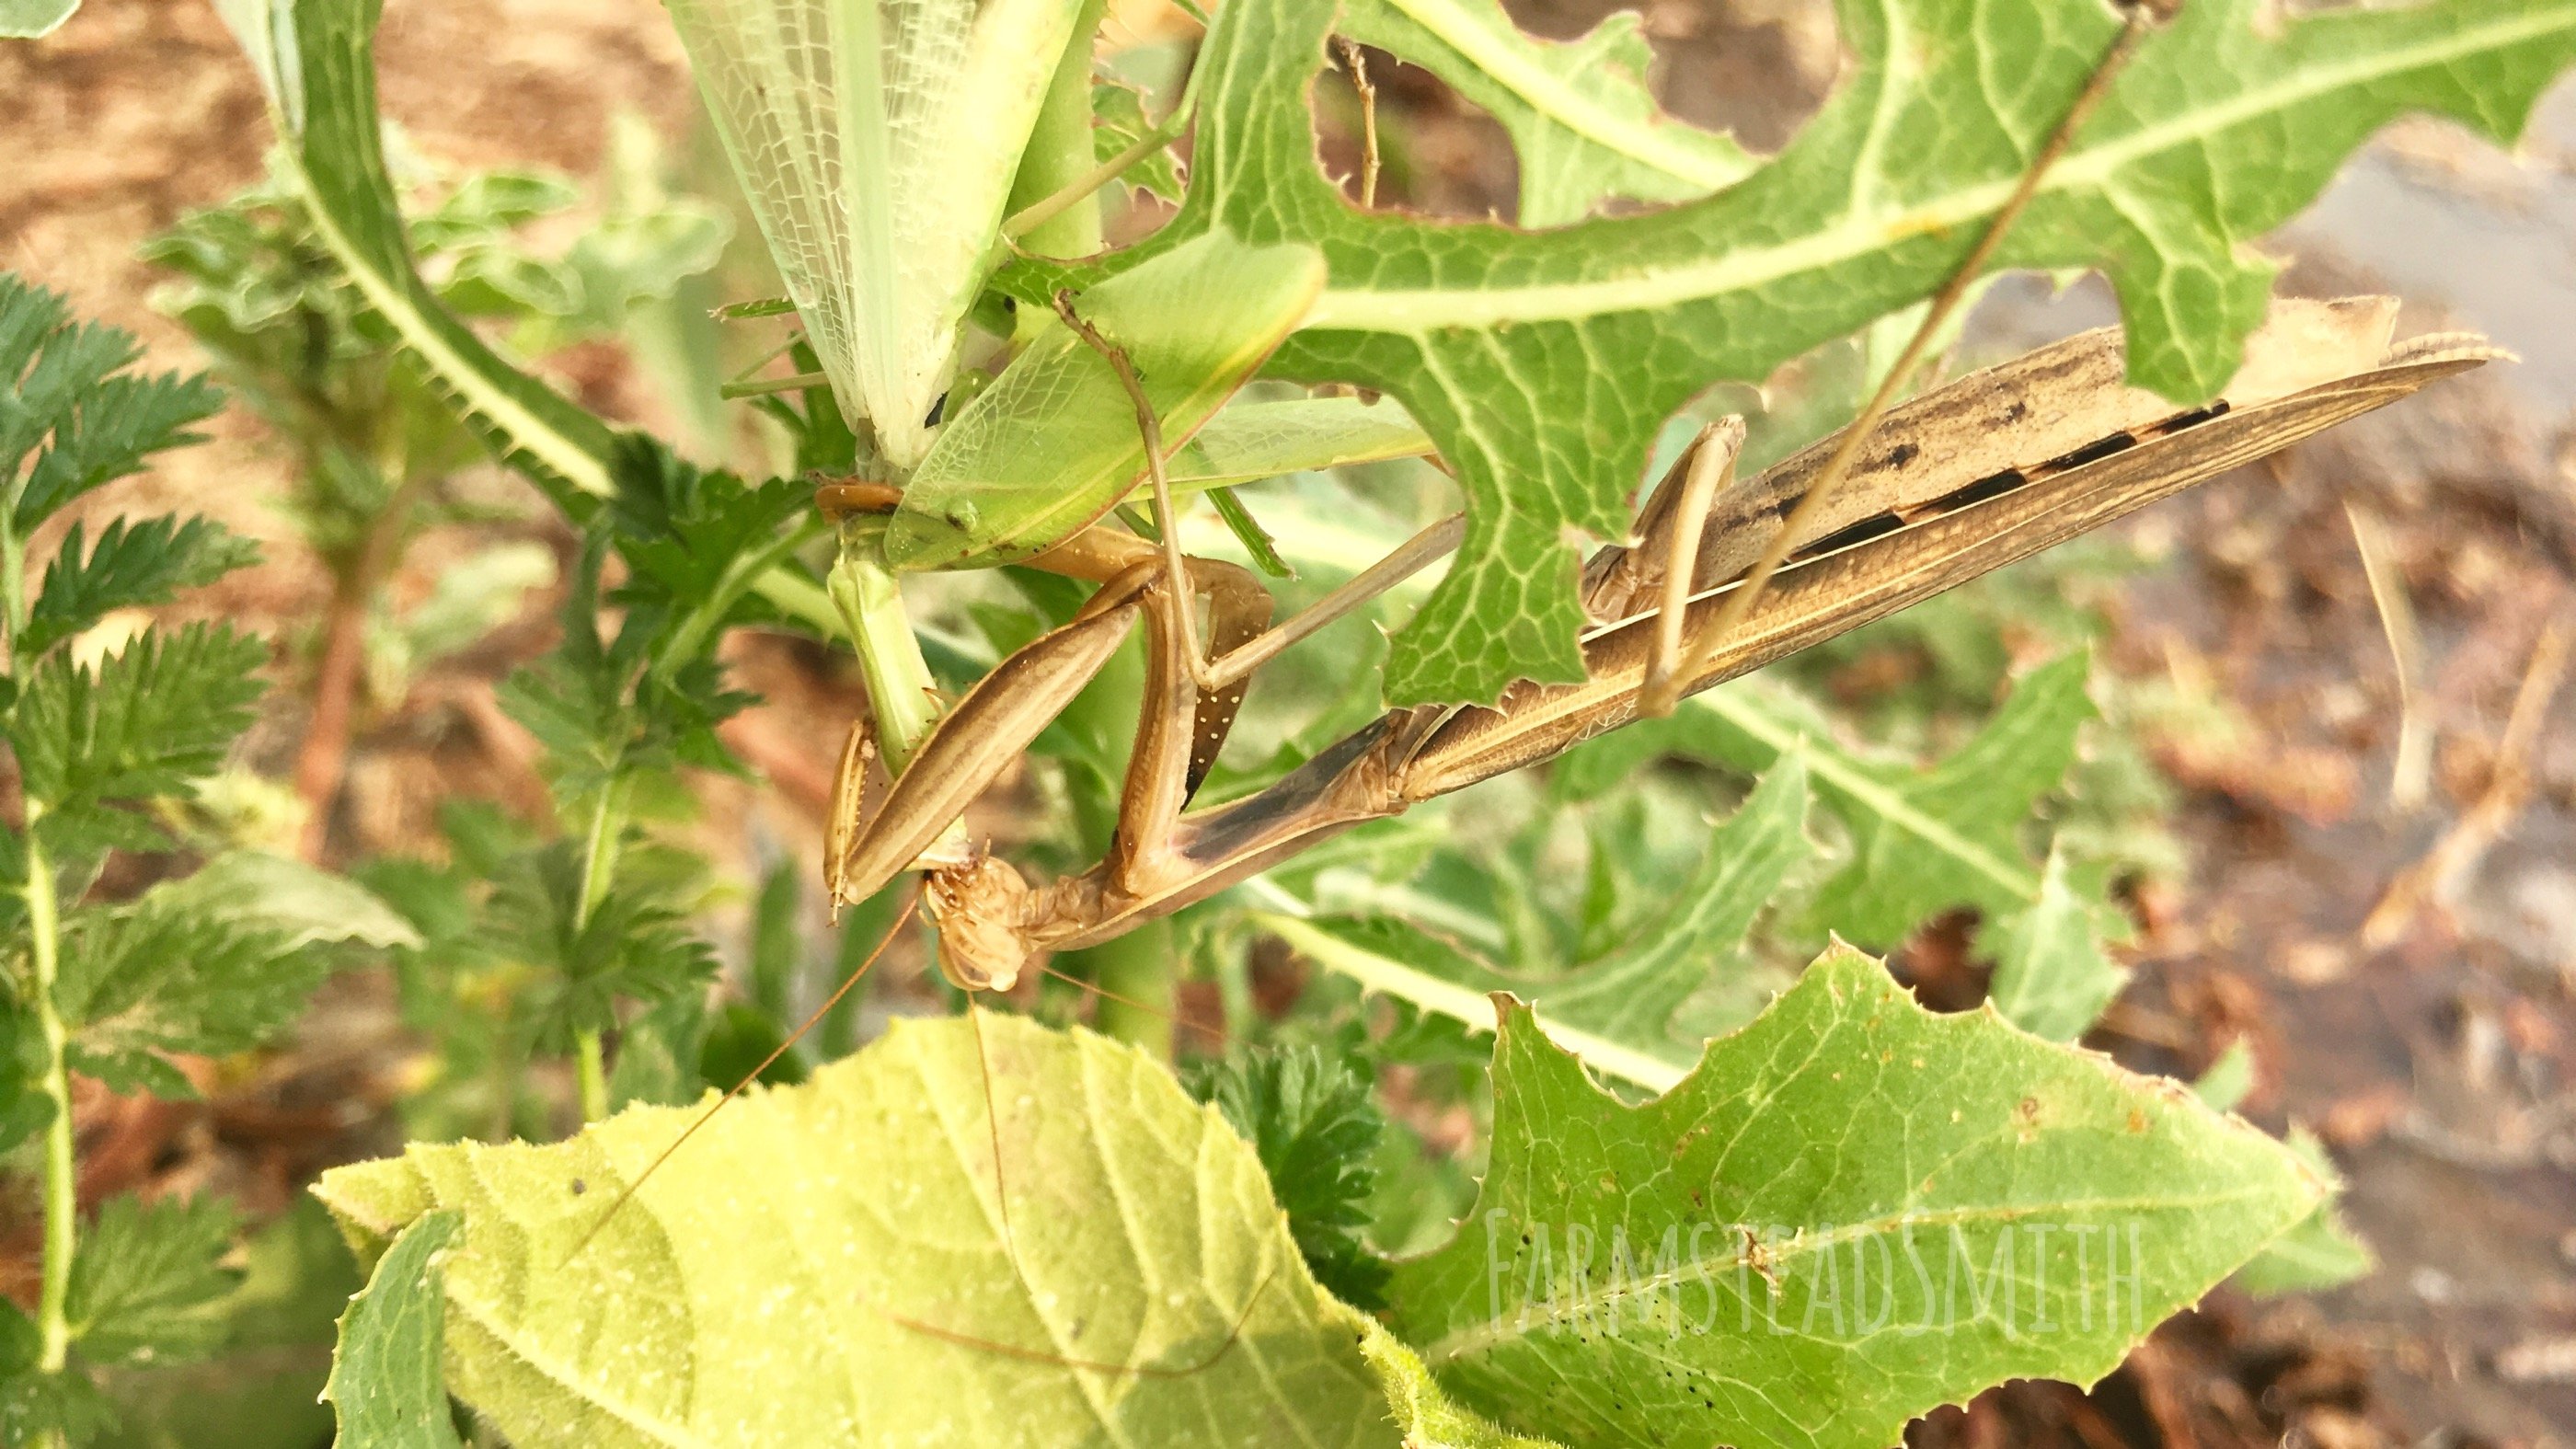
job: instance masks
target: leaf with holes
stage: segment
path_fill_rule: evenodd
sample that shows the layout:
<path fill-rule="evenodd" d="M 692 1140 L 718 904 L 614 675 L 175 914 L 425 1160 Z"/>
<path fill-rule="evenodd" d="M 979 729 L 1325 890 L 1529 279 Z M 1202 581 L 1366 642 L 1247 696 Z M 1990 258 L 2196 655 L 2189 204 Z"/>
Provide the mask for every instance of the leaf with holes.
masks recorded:
<path fill-rule="evenodd" d="M 1917 0 L 1840 6 L 1850 61 L 1841 89 L 1777 157 L 1716 194 L 1657 213 L 1594 219 L 1544 232 L 1357 212 L 1318 170 L 1308 96 L 1339 7 L 1331 0 L 1239 0 L 1222 8 L 1208 43 L 1190 196 L 1179 216 L 1149 243 L 1075 268 L 1023 261 L 1001 275 L 1022 299 L 1042 299 L 1069 278 L 1126 268 L 1219 224 L 1249 243 L 1298 242 L 1322 249 L 1331 279 L 1268 371 L 1298 381 L 1355 383 L 1399 398 L 1455 469 L 1471 518 L 1457 561 L 1394 644 L 1385 687 L 1395 703 L 1494 699 L 1513 678 L 1580 679 L 1574 533 L 1621 536 L 1660 424 L 1717 380 L 1762 381 L 1778 364 L 1928 295 L 1964 257 L 2093 69 L 2121 22 L 2109 7 L 2052 0 Z M 2210 396 L 2237 366 L 2243 337 L 2263 319 L 2275 264 L 2245 243 L 2305 206 L 2362 138 L 2401 113 L 2433 111 L 2509 143 L 2541 89 L 2576 55 L 2576 0 L 2448 0 L 2415 7 L 2347 10 L 2259 26 L 2254 0 L 2208 0 L 2146 40 L 1994 259 L 1995 268 L 2102 268 L 2123 304 L 2132 380 L 2181 401 Z"/>

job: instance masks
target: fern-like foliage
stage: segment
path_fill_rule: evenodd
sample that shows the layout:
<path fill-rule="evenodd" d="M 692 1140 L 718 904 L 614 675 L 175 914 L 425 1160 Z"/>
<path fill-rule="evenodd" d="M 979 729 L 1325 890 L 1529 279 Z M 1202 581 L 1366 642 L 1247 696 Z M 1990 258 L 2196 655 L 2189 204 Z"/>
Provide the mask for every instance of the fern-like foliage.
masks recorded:
<path fill-rule="evenodd" d="M 1367 1204 L 1377 1178 L 1370 1159 L 1387 1125 L 1364 1080 L 1343 1060 L 1308 1046 L 1245 1050 L 1199 1069 L 1186 1084 L 1199 1099 L 1211 1102 L 1255 1149 L 1301 1253 L 1319 1282 L 1344 1301 L 1363 1307 L 1379 1307 L 1390 1269 L 1386 1261 L 1368 1248 L 1361 1234 L 1370 1220 Z"/>

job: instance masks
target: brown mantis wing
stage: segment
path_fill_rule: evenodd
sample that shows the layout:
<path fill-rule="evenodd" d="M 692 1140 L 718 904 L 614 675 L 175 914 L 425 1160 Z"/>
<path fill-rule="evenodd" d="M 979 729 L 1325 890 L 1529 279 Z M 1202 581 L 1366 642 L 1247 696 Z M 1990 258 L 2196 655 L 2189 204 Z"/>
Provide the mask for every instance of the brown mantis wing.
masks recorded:
<path fill-rule="evenodd" d="M 2476 340 L 2435 336 L 2389 351 L 2373 343 L 2380 364 L 2296 386 L 2295 348 L 2253 378 L 2255 401 L 2229 399 L 2205 409 L 2127 421 L 2113 434 L 1997 467 L 1994 449 L 1970 445 L 1892 465 L 1903 477 L 1894 508 L 1882 490 L 1875 515 L 1840 519 L 1779 574 L 1751 614 L 1683 687 L 1695 693 L 2010 563 L 2499 355 Z M 1588 678 L 1583 684 L 1514 685 L 1494 708 L 1396 710 L 1328 749 L 1257 796 L 1181 819 L 1171 837 L 1170 866 L 1139 892 L 1134 875 L 1113 886 L 1099 868 L 1029 895 L 1014 908 L 1020 938 L 1035 951 L 1088 945 L 1201 899 L 1343 829 L 1553 755 L 1631 720 L 1656 621 L 1650 612 L 1606 623 L 1583 642 Z M 1997 388 L 1992 375 L 1972 377 L 1919 401 L 1923 411 L 1979 416 L 1957 392 Z M 1689 605 L 1692 628 L 1708 628 L 1732 582 L 1697 591 Z M 2044 384 L 1996 406 L 2034 411 L 2086 401 L 2052 397 Z M 1801 464 L 1795 458 L 1751 483 L 1751 497 L 1797 496 L 1780 474 Z M 2388 308 L 2335 304 L 2345 319 L 2364 314 L 2383 340 Z M 2038 430 L 2039 447 L 2056 448 L 2053 425 Z"/>

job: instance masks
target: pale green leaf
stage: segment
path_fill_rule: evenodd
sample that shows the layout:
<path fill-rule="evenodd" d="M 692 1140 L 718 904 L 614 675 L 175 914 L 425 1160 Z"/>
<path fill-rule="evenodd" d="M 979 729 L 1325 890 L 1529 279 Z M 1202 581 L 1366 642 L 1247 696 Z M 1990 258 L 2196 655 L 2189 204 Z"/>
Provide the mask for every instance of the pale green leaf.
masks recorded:
<path fill-rule="evenodd" d="M 1320 916 L 1281 925 L 1285 917 L 1263 916 L 1261 922 L 1327 969 L 1480 1031 L 1492 1024 L 1491 993 L 1509 991 L 1532 1003 L 1553 1039 L 1597 1070 L 1658 1089 L 1669 1088 L 1686 1071 L 1693 1054 L 1675 1041 L 1670 1026 L 1681 1003 L 1715 974 L 1741 967 L 1740 947 L 1754 920 L 1811 848 L 1804 831 L 1808 799 L 1804 762 L 1791 755 L 1767 776 L 1733 816 L 1711 833 L 1700 865 L 1665 908 L 1650 913 L 1607 951 L 1557 975 L 1536 975 L 1502 969 L 1470 948 L 1402 919 L 1385 916 Z"/>
<path fill-rule="evenodd" d="M 334 1405 L 342 1449 L 458 1449 L 459 1442 L 440 1374 L 443 1335 L 442 1258 L 463 1229 L 463 1215 L 452 1210 L 424 1214 L 401 1230 L 343 1316 L 324 1397 Z"/>
<path fill-rule="evenodd" d="M 1145 445 L 1133 402 L 1107 358 L 1059 323 L 1031 343 L 944 431 L 911 477 L 884 539 L 887 562 L 900 571 L 989 566 L 1041 553 L 1107 511 L 1146 475 Z M 1156 415 L 1166 451 L 1206 424 L 1294 326 L 1324 282 L 1322 260 L 1311 248 L 1289 245 L 1246 247 L 1219 228 L 1081 294 L 1077 314 L 1127 356 Z"/>
<path fill-rule="evenodd" d="M 1847 824 L 1852 840 L 1852 859 L 1821 887 L 1806 914 L 1816 930 L 1829 928 L 1870 946 L 1893 945 L 1927 916 L 1958 905 L 1977 905 L 1996 919 L 2011 916 L 2040 901 L 2042 881 L 2016 838 L 2038 800 L 2057 787 L 2074 756 L 2077 731 L 2095 712 L 2085 692 L 2088 657 L 2078 652 L 2025 675 L 1977 735 L 1931 767 L 1858 755 L 1834 745 L 1830 725 L 1794 697 L 1752 685 L 1725 687 L 1697 697 L 1666 727 L 1624 747 L 1658 747 L 1743 770 L 1763 772 L 1788 749 L 1804 748 L 1821 798 Z"/>
<path fill-rule="evenodd" d="M 746 197 L 846 414 L 873 422 L 877 444 L 893 467 L 909 470 L 930 447 L 932 407 L 949 382 L 960 325 L 981 287 L 1012 180 L 1080 7 L 1060 0 L 677 0 L 670 10 Z"/>
<path fill-rule="evenodd" d="M 554 1146 L 415 1145 L 401 1158 L 335 1170 L 316 1189 L 354 1233 L 381 1241 L 435 1208 L 461 1211 L 466 1229 L 445 1262 L 448 1386 L 517 1445 L 942 1443 L 1012 1445 L 1120 1443 L 1395 1444 L 1398 1435 L 1347 1316 L 1309 1277 L 1252 1150 L 1143 1054 L 1103 1039 L 988 1015 L 980 1028 L 963 1019 L 898 1021 L 884 1039 L 794 1088 L 754 1089 L 690 1141 L 601 1228 L 619 1189 L 674 1140 L 694 1111 L 636 1107 Z"/>
<path fill-rule="evenodd" d="M 1208 47 L 1189 202 L 1153 242 L 1097 265 L 1118 269 L 1220 222 L 1250 242 L 1297 241 L 1323 249 L 1332 279 L 1269 371 L 1299 381 L 1344 381 L 1391 393 L 1421 423 L 1457 476 L 1471 520 L 1456 562 L 1394 645 L 1385 676 L 1392 701 L 1493 700 L 1512 678 L 1580 679 L 1574 535 L 1621 536 L 1660 425 L 1688 399 L 1720 380 L 1759 382 L 1781 363 L 1926 296 L 1957 266 L 2078 91 L 2121 22 L 2112 7 L 2055 0 L 1847 0 L 1838 15 L 1850 59 L 1841 89 L 1773 161 L 1703 201 L 1539 232 L 1357 212 L 1316 166 L 1308 94 L 1340 7 L 1332 0 L 1237 0 L 1221 8 Z M 2361 139 L 2401 113 L 2435 112 L 2510 142 L 2536 96 L 2576 52 L 2576 0 L 2473 0 L 2337 10 L 2273 24 L 2248 0 L 2208 0 L 2152 35 L 2055 167 L 1993 264 L 1997 268 L 2101 268 L 2129 324 L 2131 379 L 2173 398 L 2198 402 L 2225 381 L 2266 308 L 2275 262 L 2248 243 L 2307 204 Z M 1038 299 L 1064 280 L 1061 268 L 1022 262 L 1007 284 Z"/>
<path fill-rule="evenodd" d="M 1479 1201 L 1449 1245 L 1398 1267 L 1391 1324 L 1462 1404 L 1574 1446 L 1688 1442 L 1870 1449 L 1896 1441 L 1907 1419 L 2013 1376 L 2096 1380 L 2161 1318 L 2192 1300 L 2323 1200 L 2323 1184 L 2287 1149 L 2167 1083 L 2135 1077 L 2096 1056 L 2041 1041 L 1986 1014 L 1938 1016 L 1920 1009 L 1878 964 L 1845 948 L 1828 954 L 1751 1026 L 1712 1045 L 1689 1079 L 1660 1100 L 1630 1108 L 1602 1093 L 1517 1005 L 1505 1005 L 1493 1076 L 1496 1113 L 1491 1161 Z"/>
<path fill-rule="evenodd" d="M 2247 1292 L 2259 1296 L 2322 1291 L 2359 1279 L 2375 1270 L 2378 1260 L 2369 1246 L 2345 1220 L 2336 1202 L 2329 1201 L 2264 1246 L 2261 1252 L 2235 1275 L 2233 1282 Z M 2343 1185 L 2322 1143 L 2304 1125 L 2293 1123 L 2286 1144 L 2339 1198 Z"/>
<path fill-rule="evenodd" d="M 1738 180 L 1755 169 L 1755 160 L 1729 136 L 1702 131 L 1661 114 L 1646 84 L 1653 57 L 1635 12 L 1615 11 L 1578 41 L 1553 42 L 1524 35 L 1494 0 L 1354 0 L 1345 6 L 1340 32 L 1431 70 L 1503 124 L 1519 157 L 1519 223 L 1532 228 L 1580 221 L 1608 198 L 1661 202 L 1696 199 Z"/>
<path fill-rule="evenodd" d="M 2228 1046 L 2194 1084 L 2194 1090 L 2214 1111 L 2234 1111 L 2250 1092 L 2254 1084 L 2256 1062 L 2251 1046 L 2240 1036 Z"/>
<path fill-rule="evenodd" d="M 1989 997 L 2002 1016 L 2034 1034 L 2056 1041 L 2071 1042 L 2084 1035 L 2119 992 L 2131 973 L 2106 956 L 2094 909 L 2068 884 L 2064 854 L 2053 851 L 2042 874 L 2038 899 L 2018 915 L 2007 918 L 1993 934 L 2001 939 Z"/>
<path fill-rule="evenodd" d="M 1491 1029 L 1493 1001 L 1486 988 L 1492 968 L 1453 943 L 1393 918 L 1306 917 L 1254 910 L 1246 918 L 1322 968 L 1349 978 L 1365 989 L 1399 999 L 1416 1008 L 1483 1031 Z M 1670 1047 L 1648 1050 L 1542 1016 L 1538 1029 L 1593 1070 L 1655 1090 L 1668 1090 L 1684 1078 L 1688 1067 Z"/>
<path fill-rule="evenodd" d="M 1808 804 L 1808 776 L 1803 755 L 1791 754 L 1770 770 L 1732 818 L 1712 834 L 1698 871 L 1676 890 L 1667 908 L 1650 914 L 1606 954 L 1540 989 L 1535 1001 L 1567 1023 L 1624 1042 L 1670 1047 L 1669 1025 L 1682 1002 L 1716 971 L 1743 966 L 1738 950 L 1757 916 L 1777 894 L 1784 880 L 1813 850 L 1804 830 Z"/>
<path fill-rule="evenodd" d="M 421 947 L 421 938 L 411 923 L 372 892 L 345 877 L 323 871 L 295 859 L 254 850 L 235 850 L 213 857 L 187 878 L 157 886 L 153 896 L 165 905 L 202 917 L 225 919 L 264 929 L 289 951 L 324 942 L 354 942 L 382 949 Z"/>
<path fill-rule="evenodd" d="M 0 38 L 21 39 L 41 38 L 59 27 L 79 8 L 80 0 L 0 0 Z"/>

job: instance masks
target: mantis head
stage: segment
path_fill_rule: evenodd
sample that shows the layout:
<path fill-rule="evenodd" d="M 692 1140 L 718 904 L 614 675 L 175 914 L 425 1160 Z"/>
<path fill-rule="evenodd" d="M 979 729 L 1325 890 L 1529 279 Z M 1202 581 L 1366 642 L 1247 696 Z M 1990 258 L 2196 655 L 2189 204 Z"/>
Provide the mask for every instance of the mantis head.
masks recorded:
<path fill-rule="evenodd" d="M 1009 991 L 1029 962 L 1031 951 L 1019 926 L 1030 891 L 1022 877 L 1010 865 L 979 849 L 960 864 L 941 867 L 925 877 L 922 897 L 939 934 L 938 962 L 944 976 L 961 991 Z"/>

